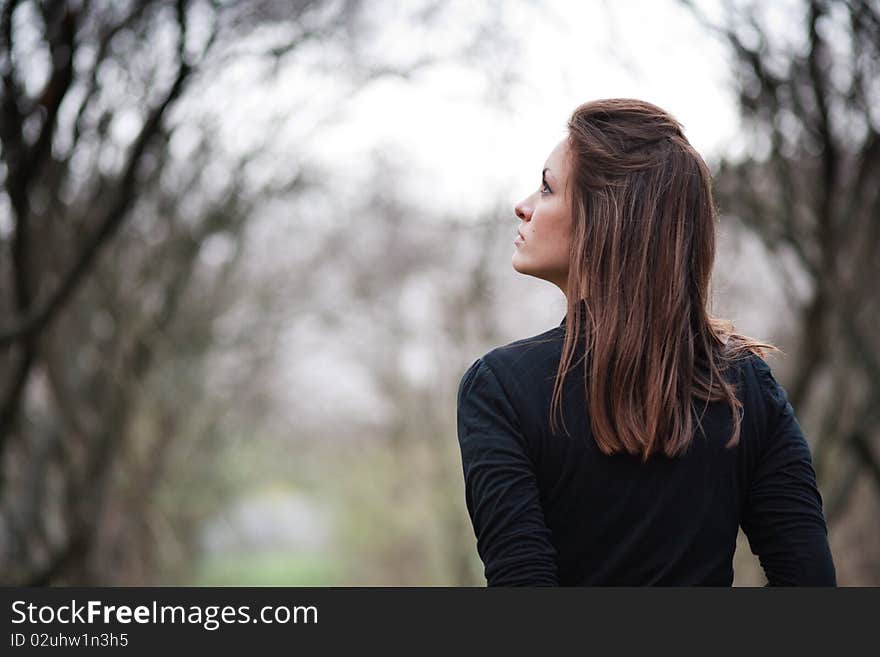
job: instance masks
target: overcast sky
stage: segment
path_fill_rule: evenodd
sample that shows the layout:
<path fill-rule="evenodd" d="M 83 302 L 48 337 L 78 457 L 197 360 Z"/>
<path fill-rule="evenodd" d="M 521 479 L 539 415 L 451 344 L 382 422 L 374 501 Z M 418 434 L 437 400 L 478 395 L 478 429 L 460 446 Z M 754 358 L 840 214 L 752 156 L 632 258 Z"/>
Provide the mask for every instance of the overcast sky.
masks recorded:
<path fill-rule="evenodd" d="M 549 151 L 564 134 L 565 121 L 576 105 L 592 99 L 617 96 L 642 98 L 669 110 L 684 124 L 687 137 L 706 156 L 733 148 L 737 130 L 736 105 L 725 83 L 728 67 L 721 46 L 700 29 L 692 17 L 674 2 L 629 2 L 548 2 L 543 7 L 512 3 L 505 19 L 522 50 L 516 61 L 520 81 L 509 88 L 509 102 L 501 107 L 487 107 L 481 96 L 480 76 L 451 67 L 415 78 L 414 82 L 392 81 L 376 85 L 361 95 L 352 110 L 350 123 L 321 144 L 322 155 L 333 162 L 350 158 L 352 145 L 361 141 L 365 147 L 376 141 L 403 144 L 421 173 L 412 178 L 418 197 L 441 204 L 452 202 L 473 211 L 504 195 L 513 202 L 539 185 L 541 169 Z"/>
<path fill-rule="evenodd" d="M 708 159 L 722 151 L 735 153 L 738 147 L 736 106 L 727 83 L 728 66 L 722 46 L 700 27 L 690 13 L 671 0 L 566 2 L 549 0 L 541 3 L 505 2 L 503 20 L 519 51 L 498 67 L 511 66 L 518 80 L 503 87 L 508 101 L 494 106 L 486 101 L 486 72 L 450 63 L 420 70 L 410 81 L 392 77 L 376 81 L 340 105 L 332 79 L 309 71 L 309 53 L 280 74 L 275 85 L 263 84 L 254 74 L 254 60 L 239 60 L 222 77 L 223 92 L 237 101 L 224 107 L 222 121 L 230 150 L 241 150 L 261 135 L 271 134 L 278 151 L 271 168 L 282 169 L 300 156 L 327 164 L 337 176 L 356 180 L 364 154 L 379 143 L 400 159 L 413 174 L 396 181 L 398 192 L 441 207 L 455 206 L 464 217 L 507 197 L 512 204 L 538 185 L 545 157 L 564 134 L 565 119 L 578 104 L 596 98 L 623 96 L 642 98 L 665 108 L 684 124 L 686 137 Z M 370 3 L 370 17 L 380 28 L 374 48 L 385 53 L 399 53 L 402 60 L 415 52 L 443 53 L 461 37 L 461 26 L 478 19 L 474 2 L 449 2 L 439 23 L 427 32 L 415 29 L 388 3 Z M 304 141 L 315 122 L 331 116 L 334 123 Z M 484 64 L 491 79 L 493 61 Z M 710 13 L 713 2 L 703 3 Z"/>

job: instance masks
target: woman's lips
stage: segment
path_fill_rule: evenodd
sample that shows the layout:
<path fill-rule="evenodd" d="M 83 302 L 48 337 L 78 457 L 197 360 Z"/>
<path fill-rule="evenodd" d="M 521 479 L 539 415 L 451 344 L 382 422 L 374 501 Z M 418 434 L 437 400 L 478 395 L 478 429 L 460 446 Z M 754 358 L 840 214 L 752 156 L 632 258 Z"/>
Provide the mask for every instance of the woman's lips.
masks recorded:
<path fill-rule="evenodd" d="M 514 240 L 514 245 L 518 245 L 524 242 L 524 240 L 523 236 L 519 233 L 518 232 Z"/>

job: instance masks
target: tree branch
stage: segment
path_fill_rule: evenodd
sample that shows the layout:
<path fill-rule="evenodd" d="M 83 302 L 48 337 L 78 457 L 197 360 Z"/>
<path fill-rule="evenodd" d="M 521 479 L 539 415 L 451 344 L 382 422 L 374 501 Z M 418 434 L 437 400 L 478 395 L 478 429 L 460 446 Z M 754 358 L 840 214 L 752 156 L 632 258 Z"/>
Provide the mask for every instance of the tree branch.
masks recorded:
<path fill-rule="evenodd" d="M 149 141 L 156 131 L 168 106 L 179 96 L 192 69 L 184 59 L 179 64 L 177 76 L 165 97 L 153 110 L 143 126 L 130 151 L 116 194 L 116 199 L 95 233 L 89 237 L 76 260 L 55 290 L 46 301 L 9 327 L 0 330 L 0 346 L 8 344 L 30 334 L 37 333 L 45 327 L 63 307 L 91 267 L 101 248 L 113 235 L 121 225 L 136 196 L 135 180 L 138 165 Z"/>
<path fill-rule="evenodd" d="M 838 150 L 831 132 L 828 105 L 828 85 L 823 67 L 824 60 L 827 56 L 827 47 L 816 28 L 826 11 L 817 0 L 811 0 L 809 12 L 809 35 L 810 47 L 807 58 L 814 103 L 818 109 L 817 129 L 822 145 L 822 176 L 817 217 L 818 241 L 821 246 L 825 272 L 833 276 L 835 271 L 835 237 L 832 201 L 839 174 L 839 159 Z"/>
<path fill-rule="evenodd" d="M 94 63 L 90 71 L 87 89 L 81 101 L 77 110 L 73 128 L 72 147 L 78 143 L 82 130 L 82 122 L 87 108 L 96 94 L 98 87 L 98 70 L 106 58 L 110 44 L 115 36 L 124 29 L 131 26 L 135 21 L 141 17 L 146 9 L 151 6 L 153 0 L 145 0 L 141 2 L 134 3 L 134 8 L 123 20 L 107 29 L 100 39 Z"/>
<path fill-rule="evenodd" d="M 75 50 L 75 39 L 78 16 L 67 6 L 60 21 L 59 39 L 53 38 L 54 25 L 47 25 L 47 30 L 53 69 L 51 76 L 36 103 L 44 108 L 45 116 L 41 131 L 28 156 L 25 176 L 28 186 L 34 176 L 39 173 L 42 161 L 50 151 L 58 110 L 71 85 L 73 78 L 73 62 Z M 47 16 L 47 20 L 51 20 L 52 16 Z"/>

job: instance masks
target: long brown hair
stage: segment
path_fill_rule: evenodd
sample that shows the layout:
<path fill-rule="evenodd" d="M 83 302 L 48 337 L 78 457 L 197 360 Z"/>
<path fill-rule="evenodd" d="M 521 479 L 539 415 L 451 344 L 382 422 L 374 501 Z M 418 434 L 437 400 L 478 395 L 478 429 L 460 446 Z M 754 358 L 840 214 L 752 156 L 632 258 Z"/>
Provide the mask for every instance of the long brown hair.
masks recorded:
<path fill-rule="evenodd" d="M 554 412 L 558 411 L 564 382 L 579 338 L 584 341 L 584 380 L 593 436 L 603 454 L 624 452 L 641 455 L 644 461 L 658 451 L 672 458 L 686 451 L 701 420 L 694 401 L 705 401 L 726 400 L 732 411 L 735 426 L 726 447 L 733 447 L 739 442 L 742 406 L 734 385 L 721 376 L 733 362 L 776 347 L 733 332 L 733 323 L 712 316 L 707 308 L 715 248 L 715 209 L 708 166 L 683 135 L 681 124 L 663 109 L 642 100 L 615 98 L 588 102 L 576 108 L 567 123 L 571 170 L 567 194 L 572 210 L 571 256 L 567 286 L 568 307 L 565 322 L 565 340 L 551 402 L 551 426 L 555 432 Z"/>

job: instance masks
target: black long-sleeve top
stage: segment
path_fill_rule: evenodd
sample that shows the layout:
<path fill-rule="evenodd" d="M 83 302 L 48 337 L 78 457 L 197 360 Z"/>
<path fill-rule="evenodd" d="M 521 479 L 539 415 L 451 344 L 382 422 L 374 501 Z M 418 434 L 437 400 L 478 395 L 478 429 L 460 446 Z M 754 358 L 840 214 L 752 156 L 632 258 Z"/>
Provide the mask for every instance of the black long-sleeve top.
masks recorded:
<path fill-rule="evenodd" d="M 488 586 L 731 585 L 738 527 L 743 530 L 771 585 L 836 585 L 836 576 L 810 451 L 785 393 L 762 358 L 753 355 L 735 366 L 739 399 L 744 405 L 739 446 L 725 450 L 732 427 L 732 413 L 726 402 L 711 402 L 702 420 L 706 441 L 697 430 L 688 453 L 674 460 L 657 454 L 644 463 L 638 455 L 601 453 L 591 436 L 582 374 L 566 376 L 562 405 L 570 437 L 558 430 L 552 435 L 549 426 L 550 400 L 565 331 L 564 322 L 545 333 L 490 350 L 467 369 L 459 384 L 457 418 L 466 500 Z"/>

